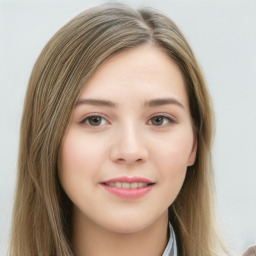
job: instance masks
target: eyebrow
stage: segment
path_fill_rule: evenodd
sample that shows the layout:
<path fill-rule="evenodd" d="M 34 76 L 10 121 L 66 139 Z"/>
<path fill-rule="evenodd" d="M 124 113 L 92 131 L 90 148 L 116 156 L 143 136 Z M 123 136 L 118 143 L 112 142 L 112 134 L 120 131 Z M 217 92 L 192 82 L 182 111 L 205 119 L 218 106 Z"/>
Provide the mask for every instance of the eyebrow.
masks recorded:
<path fill-rule="evenodd" d="M 117 104 L 111 101 L 99 99 L 95 99 L 87 98 L 88 99 L 83 98 L 81 99 L 80 99 L 75 103 L 75 107 L 83 104 L 97 106 L 103 106 L 115 108 L 117 107 Z M 158 98 L 160 99 L 155 99 L 147 101 L 144 104 L 145 107 L 153 107 L 171 104 L 173 104 L 181 107 L 184 108 L 184 107 L 181 102 L 173 98 Z"/>
<path fill-rule="evenodd" d="M 88 99 L 80 99 L 75 103 L 75 107 L 80 105 L 85 104 L 97 106 L 103 106 L 112 107 L 116 107 L 117 105 L 113 102 L 106 100 L 96 99 L 92 99 L 86 98 Z"/>
<path fill-rule="evenodd" d="M 158 98 L 160 99 L 156 99 L 148 101 L 145 102 L 145 106 L 152 107 L 154 107 L 164 105 L 173 104 L 181 107 L 184 108 L 184 107 L 181 102 L 180 102 L 177 100 L 173 98 Z"/>

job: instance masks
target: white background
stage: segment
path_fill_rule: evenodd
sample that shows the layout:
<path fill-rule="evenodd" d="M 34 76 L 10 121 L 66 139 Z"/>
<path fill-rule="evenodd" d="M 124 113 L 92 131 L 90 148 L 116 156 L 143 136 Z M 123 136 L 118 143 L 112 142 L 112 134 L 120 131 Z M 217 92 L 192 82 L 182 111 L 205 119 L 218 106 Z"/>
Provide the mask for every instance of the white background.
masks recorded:
<path fill-rule="evenodd" d="M 223 227 L 233 243 L 235 255 L 239 255 L 249 244 L 256 243 L 256 164 L 256 37 L 256 0 L 234 0 L 230 1 L 198 0 L 165 0 L 151 0 L 124 1 L 120 2 L 129 4 L 134 7 L 141 7 L 150 6 L 161 10 L 174 20 L 184 33 L 192 47 L 204 71 L 213 100 L 216 114 L 216 136 L 213 153 L 216 178 L 217 201 Z M 16 164 L 19 134 L 19 128 L 25 91 L 31 70 L 36 59 L 45 44 L 57 30 L 74 16 L 83 10 L 106 1 L 50 0 L 41 1 L 33 0 L 0 0 L 0 208 L 0 255 L 4 255 L 7 245 L 16 175 Z"/>

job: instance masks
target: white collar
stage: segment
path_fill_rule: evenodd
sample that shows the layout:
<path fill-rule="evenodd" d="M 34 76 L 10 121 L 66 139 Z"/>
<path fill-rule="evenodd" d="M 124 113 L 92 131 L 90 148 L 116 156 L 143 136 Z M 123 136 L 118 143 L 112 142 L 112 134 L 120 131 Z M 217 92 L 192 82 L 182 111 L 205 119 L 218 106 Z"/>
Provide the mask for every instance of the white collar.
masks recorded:
<path fill-rule="evenodd" d="M 169 227 L 170 235 L 168 243 L 163 254 L 161 255 L 164 256 L 177 256 L 177 247 L 175 234 L 172 226 L 170 222 L 169 223 Z"/>

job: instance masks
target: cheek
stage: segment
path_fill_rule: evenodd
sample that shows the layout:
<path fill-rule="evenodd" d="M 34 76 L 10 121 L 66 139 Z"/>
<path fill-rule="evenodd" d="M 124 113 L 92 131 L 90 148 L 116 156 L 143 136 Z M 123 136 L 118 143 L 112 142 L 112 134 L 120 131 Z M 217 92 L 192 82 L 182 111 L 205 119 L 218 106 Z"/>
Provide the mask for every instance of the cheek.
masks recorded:
<path fill-rule="evenodd" d="M 152 153 L 155 157 L 155 161 L 154 161 L 159 172 L 159 178 L 163 185 L 164 190 L 166 194 L 166 199 L 168 204 L 172 203 L 178 194 L 183 184 L 186 174 L 188 163 L 189 158 L 193 147 L 193 132 L 178 132 L 161 141 L 163 142 L 161 144 L 159 147 L 155 147 Z"/>
<path fill-rule="evenodd" d="M 84 136 L 84 134 L 79 132 L 71 131 L 67 135 L 64 139 L 60 152 L 61 165 L 61 169 L 64 171 L 87 173 L 89 173 L 91 169 L 96 169 L 91 167 L 90 169 L 91 165 L 96 165 L 100 159 L 102 147 L 101 143 L 97 143 L 97 141 L 93 140 L 88 136 Z"/>
<path fill-rule="evenodd" d="M 152 147 L 153 151 L 151 155 L 155 155 L 158 160 L 158 163 L 162 164 L 166 166 L 172 166 L 178 168 L 179 166 L 182 168 L 187 167 L 188 162 L 193 146 L 193 133 L 187 132 L 185 133 L 176 133 L 172 134 L 160 142 L 162 142 L 163 143 L 158 143 L 158 146 Z"/>
<path fill-rule="evenodd" d="M 95 174 L 95 171 L 98 160 L 97 147 L 91 145 L 90 140 L 83 139 L 80 133 L 70 131 L 64 138 L 60 151 L 59 156 L 59 177 L 64 190 L 74 187 L 78 186 L 81 182 L 81 181 L 85 182 L 89 180 L 92 180 Z"/>
<path fill-rule="evenodd" d="M 97 183 L 97 176 L 100 170 L 100 165 L 103 158 L 102 153 L 102 145 L 100 148 L 100 143 L 85 136 L 84 133 L 78 131 L 74 129 L 73 130 L 69 130 L 63 140 L 59 155 L 59 164 L 58 173 L 61 185 L 68 196 L 74 205 L 83 205 L 83 200 L 86 200 L 87 196 L 92 194 L 91 190 Z"/>
<path fill-rule="evenodd" d="M 62 150 L 62 168 L 65 170 L 75 171 L 76 169 L 78 172 L 79 168 L 77 167 L 85 165 L 86 161 L 86 159 L 84 159 L 86 155 L 85 149 L 81 143 L 73 141 L 71 141 L 68 139 L 64 142 Z"/>

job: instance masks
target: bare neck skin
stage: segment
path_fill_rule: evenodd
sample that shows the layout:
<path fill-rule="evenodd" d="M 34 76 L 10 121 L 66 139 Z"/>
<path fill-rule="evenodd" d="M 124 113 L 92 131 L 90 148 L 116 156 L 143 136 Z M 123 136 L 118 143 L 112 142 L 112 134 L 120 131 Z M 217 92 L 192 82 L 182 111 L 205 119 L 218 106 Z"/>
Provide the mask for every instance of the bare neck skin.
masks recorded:
<path fill-rule="evenodd" d="M 137 256 L 145 255 L 150 256 L 161 256 L 163 253 L 168 241 L 167 234 L 168 218 L 168 214 L 166 211 L 161 217 L 152 224 L 142 230 L 129 234 L 112 232 L 96 225 L 96 224 L 85 218 L 85 217 L 75 213 L 73 220 L 72 234 L 72 240 L 74 249 L 77 256 L 117 256 L 115 255 L 130 256 L 130 255 Z"/>

